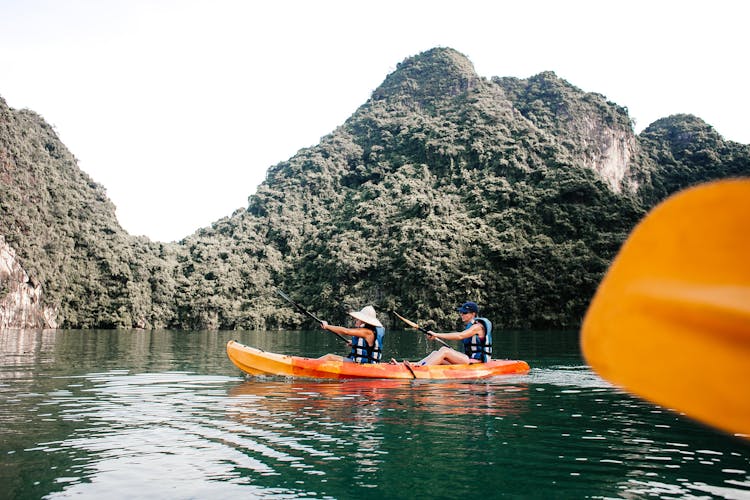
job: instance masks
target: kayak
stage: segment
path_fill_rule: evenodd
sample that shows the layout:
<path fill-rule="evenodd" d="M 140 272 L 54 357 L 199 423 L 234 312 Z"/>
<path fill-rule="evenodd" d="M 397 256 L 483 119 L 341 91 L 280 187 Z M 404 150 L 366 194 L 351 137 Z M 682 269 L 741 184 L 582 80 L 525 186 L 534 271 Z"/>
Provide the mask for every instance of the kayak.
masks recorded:
<path fill-rule="evenodd" d="M 324 359 L 299 357 L 268 352 L 230 340 L 226 346 L 228 358 L 242 371 L 251 376 L 268 375 L 322 379 L 428 379 L 445 380 L 480 379 L 502 375 L 525 374 L 529 372 L 529 365 L 523 360 L 492 360 L 486 363 L 423 366 L 401 363 L 360 364 L 352 362 L 346 362 L 341 359 Z"/>

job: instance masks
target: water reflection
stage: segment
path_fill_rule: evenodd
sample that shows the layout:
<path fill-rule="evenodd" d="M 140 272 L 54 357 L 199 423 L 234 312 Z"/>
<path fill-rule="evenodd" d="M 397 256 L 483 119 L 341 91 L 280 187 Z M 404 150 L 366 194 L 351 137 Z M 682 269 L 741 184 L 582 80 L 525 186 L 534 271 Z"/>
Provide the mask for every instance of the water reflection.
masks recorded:
<path fill-rule="evenodd" d="M 518 377 L 508 377 L 508 380 L 475 382 L 389 380 L 308 381 L 298 380 L 251 379 L 231 389 L 228 396 L 237 399 L 237 405 L 241 407 L 245 402 L 250 408 L 262 404 L 270 413 L 287 412 L 297 414 L 301 411 L 334 417 L 344 421 L 364 408 L 369 419 L 378 420 L 392 418 L 389 413 L 399 412 L 406 405 L 417 410 L 430 413 L 467 415 L 478 414 L 497 416 L 518 415 L 528 409 L 528 384 L 518 382 Z"/>
<path fill-rule="evenodd" d="M 277 450 L 290 449 L 298 453 L 293 457 L 286 457 L 294 466 L 322 476 L 330 476 L 332 461 L 344 461 L 350 464 L 349 471 L 359 487 L 368 488 L 379 486 L 379 471 L 394 460 L 400 462 L 404 453 L 412 453 L 408 446 L 421 443 L 425 429 L 432 428 L 452 440 L 462 433 L 449 420 L 457 417 L 464 419 L 478 414 L 492 419 L 521 414 L 528 409 L 528 387 L 521 383 L 500 382 L 464 383 L 392 380 L 311 381 L 258 378 L 233 386 L 228 393 L 227 416 L 242 426 L 237 430 L 241 435 L 262 436 L 267 443 L 273 443 Z M 465 441 L 473 433 L 479 433 L 478 440 L 485 439 L 488 429 L 483 425 L 477 425 L 459 437 Z"/>
<path fill-rule="evenodd" d="M 0 379 L 17 377 L 20 373 L 7 369 L 13 366 L 22 366 L 35 363 L 40 358 L 44 359 L 46 354 L 54 349 L 56 339 L 54 330 L 0 330 L 0 363 L 5 369 L 0 372 Z"/>

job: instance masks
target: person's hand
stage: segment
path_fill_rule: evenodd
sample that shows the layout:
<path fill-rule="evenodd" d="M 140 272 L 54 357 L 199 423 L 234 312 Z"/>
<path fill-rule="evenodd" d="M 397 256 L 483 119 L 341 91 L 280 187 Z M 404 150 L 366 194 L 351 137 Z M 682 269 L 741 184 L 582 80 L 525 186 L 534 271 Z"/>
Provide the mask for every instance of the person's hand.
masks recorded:
<path fill-rule="evenodd" d="M 428 339 L 432 340 L 437 337 L 436 336 L 435 332 L 431 330 L 429 330 L 427 331 L 428 337 Z"/>
<path fill-rule="evenodd" d="M 321 328 L 325 330 L 327 330 L 328 323 L 326 321 L 322 321 L 321 324 Z"/>

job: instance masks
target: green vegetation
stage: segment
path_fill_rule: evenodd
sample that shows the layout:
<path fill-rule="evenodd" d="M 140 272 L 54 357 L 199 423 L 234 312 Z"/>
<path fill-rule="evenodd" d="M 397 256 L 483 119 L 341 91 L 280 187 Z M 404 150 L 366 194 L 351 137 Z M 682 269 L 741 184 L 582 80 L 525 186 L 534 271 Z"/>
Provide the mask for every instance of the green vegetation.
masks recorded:
<path fill-rule="evenodd" d="M 130 236 L 119 227 L 104 189 L 79 170 L 73 157 L 41 118 L 28 111 L 13 111 L 0 99 L 0 232 L 17 253 L 30 276 L 44 285 L 45 301 L 59 309 L 58 321 L 65 327 L 137 327 L 270 329 L 299 327 L 306 319 L 285 305 L 272 291 L 278 286 L 330 321 L 345 321 L 345 312 L 370 302 L 381 310 L 396 309 L 411 317 L 446 325 L 454 323 L 453 307 L 467 299 L 477 300 L 500 328 L 577 326 L 601 277 L 630 229 L 654 203 L 680 188 L 710 179 L 750 174 L 750 147 L 723 140 L 711 127 L 693 116 L 674 116 L 657 121 L 636 138 L 627 111 L 599 95 L 581 91 L 549 72 L 527 79 L 478 77 L 466 57 L 450 49 L 438 48 L 405 60 L 348 120 L 319 143 L 272 167 L 247 207 L 171 245 Z"/>

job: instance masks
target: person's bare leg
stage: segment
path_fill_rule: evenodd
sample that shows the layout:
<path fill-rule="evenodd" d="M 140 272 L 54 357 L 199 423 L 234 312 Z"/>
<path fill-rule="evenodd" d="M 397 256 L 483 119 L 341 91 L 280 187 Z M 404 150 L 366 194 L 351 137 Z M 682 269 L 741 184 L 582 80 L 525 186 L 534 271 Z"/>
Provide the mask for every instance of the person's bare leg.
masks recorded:
<path fill-rule="evenodd" d="M 438 350 L 432 352 L 424 358 L 417 363 L 420 365 L 433 365 L 442 363 L 443 356 L 442 351 L 446 347 L 442 347 Z"/>
<path fill-rule="evenodd" d="M 442 365 L 443 364 L 469 364 L 472 360 L 466 355 L 458 351 L 451 349 L 446 349 Z"/>
<path fill-rule="evenodd" d="M 455 364 L 466 364 L 470 363 L 470 358 L 464 354 L 447 347 L 441 347 L 440 349 L 431 353 L 419 362 L 419 364 L 424 365 Z"/>

